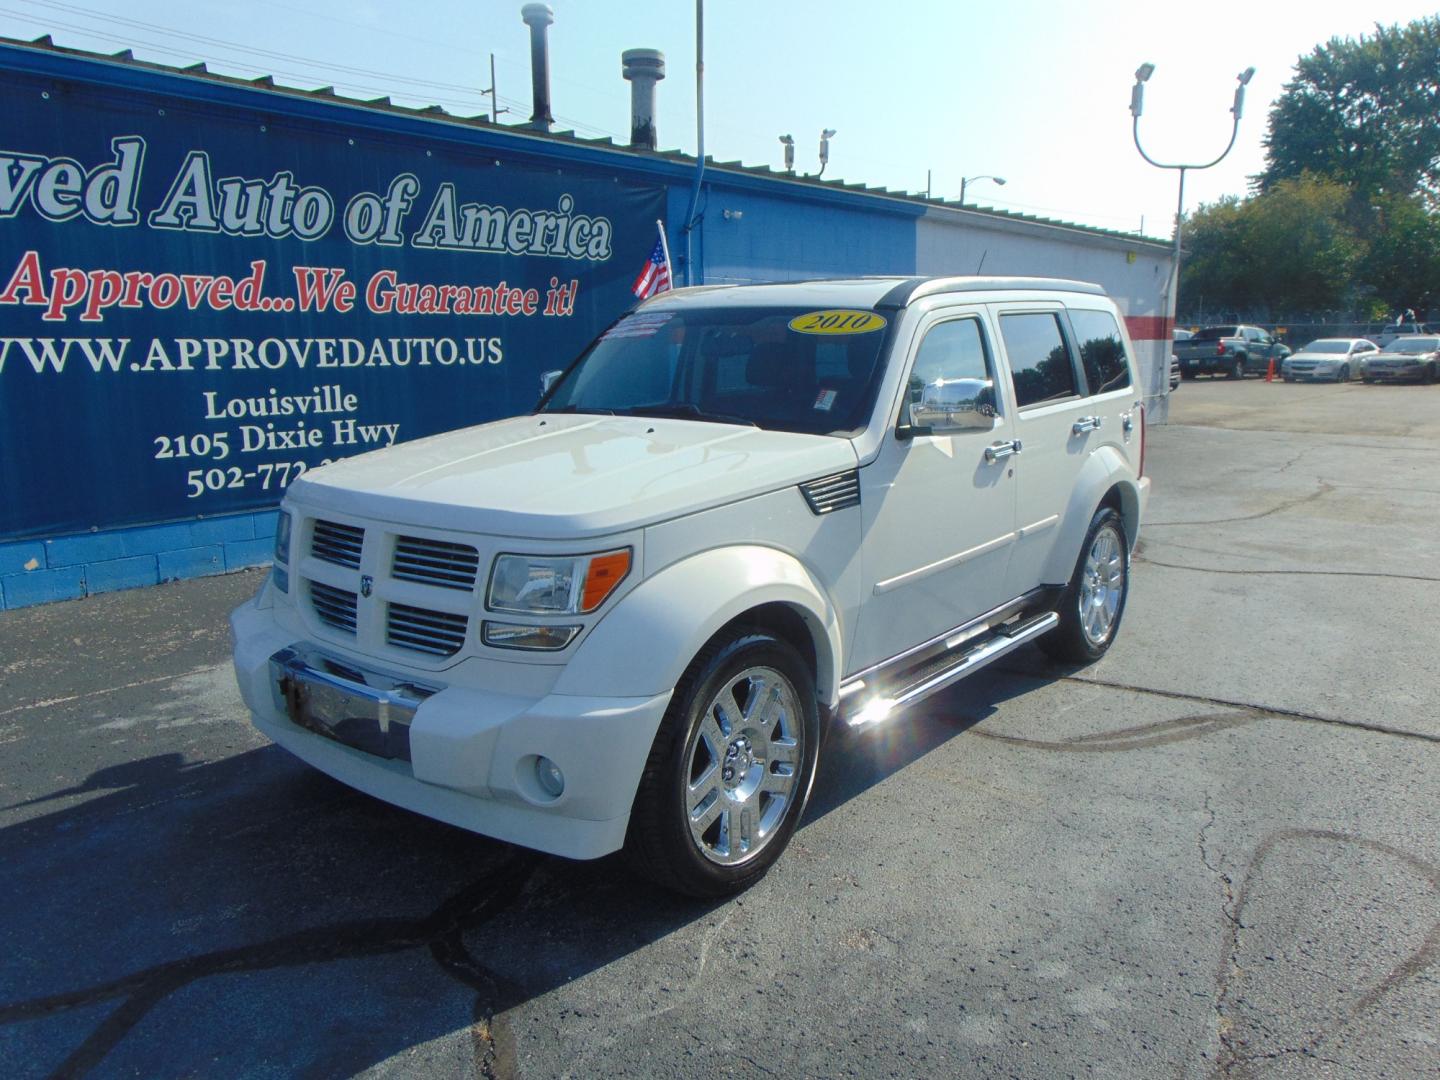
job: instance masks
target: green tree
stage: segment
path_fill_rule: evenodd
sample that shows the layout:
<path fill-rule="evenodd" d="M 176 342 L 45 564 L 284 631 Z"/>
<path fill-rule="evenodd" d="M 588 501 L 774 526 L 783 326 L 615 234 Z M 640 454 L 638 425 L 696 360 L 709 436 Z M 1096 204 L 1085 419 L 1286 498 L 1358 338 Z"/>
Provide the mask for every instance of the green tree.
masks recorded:
<path fill-rule="evenodd" d="M 1380 200 L 1372 207 L 1373 219 L 1368 250 L 1360 263 L 1357 274 L 1389 312 L 1403 311 L 1408 308 L 1423 311 L 1440 307 L 1440 213 L 1429 213 L 1419 197 L 1391 196 Z"/>
<path fill-rule="evenodd" d="M 1267 166 L 1255 180 L 1262 193 L 1308 172 L 1333 178 L 1350 186 L 1359 199 L 1420 194 L 1432 209 L 1440 209 L 1440 16 L 1428 16 L 1401 27 L 1376 26 L 1375 33 L 1356 40 L 1333 38 L 1297 61 L 1294 76 L 1271 109 L 1266 140 Z"/>
<path fill-rule="evenodd" d="M 1203 297 L 1204 306 L 1251 310 L 1265 306 L 1274 310 L 1302 311 L 1344 306 L 1356 296 L 1355 273 L 1367 248 L 1348 220 L 1350 189 L 1332 180 L 1306 174 L 1294 180 L 1278 181 L 1268 192 L 1241 202 L 1232 198 L 1200 208 L 1187 227 L 1189 258 L 1182 271 L 1180 306 L 1193 310 Z"/>

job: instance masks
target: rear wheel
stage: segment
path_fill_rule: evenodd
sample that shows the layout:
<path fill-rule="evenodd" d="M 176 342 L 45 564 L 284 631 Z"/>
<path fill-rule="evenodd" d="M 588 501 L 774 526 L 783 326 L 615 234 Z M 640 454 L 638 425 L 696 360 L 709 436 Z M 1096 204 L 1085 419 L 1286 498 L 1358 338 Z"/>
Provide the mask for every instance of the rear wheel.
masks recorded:
<path fill-rule="evenodd" d="M 1130 563 L 1129 546 L 1122 516 L 1112 508 L 1102 507 L 1093 517 L 1073 573 L 1058 607 L 1059 622 L 1055 630 L 1040 639 L 1039 644 L 1049 655 L 1058 660 L 1087 663 L 1097 660 L 1105 654 L 1117 633 L 1127 600 Z"/>
<path fill-rule="evenodd" d="M 1245 371 L 1245 362 L 1243 357 L 1237 357 L 1227 373 L 1227 378 L 1234 379 L 1243 379 Z"/>
<path fill-rule="evenodd" d="M 813 676 L 794 646 L 765 630 L 744 626 L 718 635 L 697 655 L 678 684 L 649 755 L 632 811 L 624 850 L 636 871 L 663 887 L 693 896 L 714 897 L 743 890 L 760 878 L 786 847 L 808 799 L 818 757 L 819 719 Z"/>

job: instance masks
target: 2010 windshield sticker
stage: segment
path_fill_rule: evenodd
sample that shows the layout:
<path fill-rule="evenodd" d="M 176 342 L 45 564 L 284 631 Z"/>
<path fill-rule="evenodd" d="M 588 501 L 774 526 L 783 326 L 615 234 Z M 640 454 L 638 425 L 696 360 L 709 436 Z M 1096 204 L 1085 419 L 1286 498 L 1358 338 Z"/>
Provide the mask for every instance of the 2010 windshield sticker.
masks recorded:
<path fill-rule="evenodd" d="M 828 309 L 807 313 L 794 318 L 787 323 L 790 330 L 799 333 L 823 335 L 845 335 L 870 333 L 881 329 L 887 325 L 887 320 L 875 312 L 841 309 Z"/>
<path fill-rule="evenodd" d="M 604 333 L 600 340 L 605 341 L 616 339 L 639 338 L 651 337 L 673 318 L 674 312 L 653 312 L 633 315 L 623 319 Z"/>

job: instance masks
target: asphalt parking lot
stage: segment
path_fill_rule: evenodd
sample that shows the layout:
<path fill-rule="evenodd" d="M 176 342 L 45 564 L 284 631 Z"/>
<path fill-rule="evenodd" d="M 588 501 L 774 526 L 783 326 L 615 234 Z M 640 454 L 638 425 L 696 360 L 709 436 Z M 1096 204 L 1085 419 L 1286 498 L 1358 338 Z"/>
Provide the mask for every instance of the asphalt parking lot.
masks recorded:
<path fill-rule="evenodd" d="M 635 882 L 614 859 L 584 865 L 533 855 L 392 809 L 307 770 L 248 726 L 229 671 L 226 613 L 260 584 L 256 571 L 0 614 L 0 1076 L 551 1076 L 1402 1077 L 1440 1074 L 1440 628 L 1440 388 L 1246 382 L 1186 382 L 1174 396 L 1170 426 L 1152 430 L 1147 461 L 1156 485 L 1120 641 L 1097 666 L 1055 669 L 1033 650 L 979 675 L 882 730 L 831 740 L 808 818 L 776 870 L 744 896 L 722 903 L 683 902 Z"/>

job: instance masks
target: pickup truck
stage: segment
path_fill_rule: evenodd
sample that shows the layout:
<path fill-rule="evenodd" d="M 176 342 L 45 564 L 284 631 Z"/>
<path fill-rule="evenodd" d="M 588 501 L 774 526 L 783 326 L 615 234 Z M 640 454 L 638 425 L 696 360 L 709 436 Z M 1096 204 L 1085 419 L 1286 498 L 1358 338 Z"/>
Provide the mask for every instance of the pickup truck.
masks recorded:
<path fill-rule="evenodd" d="M 683 894 L 718 895 L 748 886 L 777 858 L 804 814 L 827 726 L 905 725 L 905 709 L 1030 641 L 1073 664 L 1097 661 L 1113 642 L 1126 604 L 1131 557 L 1148 495 L 1140 382 L 1119 310 L 1097 285 L 1043 278 L 869 279 L 686 289 L 661 294 L 620 319 L 564 371 L 553 376 L 533 413 L 387 448 L 312 470 L 288 488 L 280 513 L 272 575 L 259 595 L 233 613 L 236 676 L 256 726 L 305 762 L 371 795 L 469 830 L 571 858 L 595 858 L 620 849 L 641 873 Z"/>
<path fill-rule="evenodd" d="M 1240 379 L 1247 373 L 1265 374 L 1273 358 L 1278 373 L 1285 358 L 1292 352 L 1260 327 L 1233 324 L 1206 327 L 1199 330 L 1188 340 L 1174 342 L 1174 352 L 1180 363 L 1182 377 L 1188 379 L 1201 374 L 1224 375 L 1228 378 Z"/>

